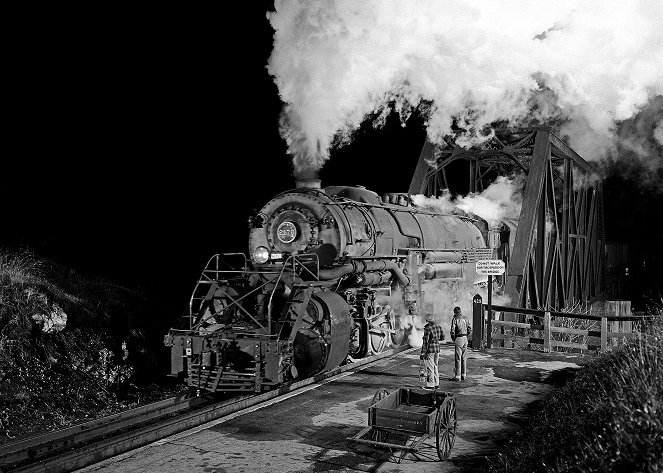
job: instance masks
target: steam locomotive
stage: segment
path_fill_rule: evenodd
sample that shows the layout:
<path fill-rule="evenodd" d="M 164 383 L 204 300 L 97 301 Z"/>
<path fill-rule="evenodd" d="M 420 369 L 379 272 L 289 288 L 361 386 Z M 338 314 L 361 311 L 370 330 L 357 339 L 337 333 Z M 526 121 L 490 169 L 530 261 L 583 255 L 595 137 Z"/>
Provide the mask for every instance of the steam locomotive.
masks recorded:
<path fill-rule="evenodd" d="M 435 279 L 445 283 L 476 277 L 473 262 L 499 256 L 503 249 L 499 236 L 481 219 L 471 215 L 442 214 L 415 206 L 409 194 L 378 194 L 360 186 L 336 186 L 321 188 L 318 179 L 298 181 L 296 188 L 280 193 L 249 219 L 249 257 L 239 253 L 214 255 L 208 262 L 195 286 L 182 328 L 171 328 L 165 338 L 165 345 L 171 348 L 171 375 L 185 374 L 188 386 L 203 392 L 258 392 L 335 368 L 346 361 L 379 353 L 388 347 L 406 344 L 413 321 L 425 307 L 423 282 Z"/>

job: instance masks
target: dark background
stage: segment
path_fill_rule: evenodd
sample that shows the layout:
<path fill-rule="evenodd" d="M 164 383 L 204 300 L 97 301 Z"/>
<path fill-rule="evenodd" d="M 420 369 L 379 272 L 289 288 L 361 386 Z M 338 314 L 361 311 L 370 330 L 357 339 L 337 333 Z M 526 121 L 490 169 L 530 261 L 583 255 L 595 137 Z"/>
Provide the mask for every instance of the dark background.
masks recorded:
<path fill-rule="evenodd" d="M 139 286 L 158 298 L 174 320 L 183 312 L 198 276 L 208 258 L 216 252 L 247 251 L 248 217 L 278 192 L 294 187 L 291 162 L 277 128 L 281 107 L 277 88 L 265 67 L 272 49 L 273 31 L 266 17 L 274 2 L 244 2 L 249 5 L 197 11 L 75 11 L 29 12 L 22 19 L 22 35 L 15 53 L 16 67 L 12 67 L 11 108 L 0 188 L 4 215 L 0 223 L 0 245 L 13 249 L 26 248 L 87 274 L 104 276 L 131 287 Z M 412 127 L 402 128 L 395 117 L 384 130 L 361 129 L 354 144 L 335 153 L 320 177 L 328 184 L 361 184 L 379 191 L 406 190 L 426 134 L 420 121 Z"/>
<path fill-rule="evenodd" d="M 104 276 L 130 286 L 139 286 L 160 302 L 164 317 L 175 321 L 186 307 L 191 290 L 207 259 L 216 252 L 247 251 L 247 217 L 279 191 L 295 186 L 291 165 L 277 127 L 281 106 L 277 88 L 265 69 L 272 47 L 272 30 L 265 15 L 273 2 L 243 2 L 249 5 L 203 10 L 50 11 L 28 12 L 17 20 L 20 32 L 14 39 L 15 66 L 8 69 L 12 86 L 6 90 L 9 103 L 1 176 L 2 217 L 0 245 L 11 248 L 24 247 L 87 274 Z M 381 130 L 363 126 L 352 144 L 334 152 L 321 174 L 323 185 L 360 184 L 380 193 L 406 191 L 426 135 L 420 118 L 415 116 L 403 128 L 395 117 Z M 662 197 L 655 187 L 641 188 L 635 171 L 615 173 L 606 179 L 605 198 L 607 239 L 625 241 L 641 248 L 654 242 L 651 253 L 660 255 Z"/>

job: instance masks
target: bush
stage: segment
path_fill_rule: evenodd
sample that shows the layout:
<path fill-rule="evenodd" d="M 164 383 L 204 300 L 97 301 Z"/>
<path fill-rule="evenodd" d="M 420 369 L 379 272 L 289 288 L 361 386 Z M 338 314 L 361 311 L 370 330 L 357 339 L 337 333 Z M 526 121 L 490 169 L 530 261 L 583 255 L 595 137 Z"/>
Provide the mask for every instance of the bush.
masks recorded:
<path fill-rule="evenodd" d="M 663 471 L 663 353 L 663 324 L 660 317 L 646 328 L 643 338 L 595 359 L 576 375 L 573 380 L 547 397 L 526 428 L 509 438 L 504 452 L 489 460 L 490 472 L 584 472 L 629 471 L 645 472 Z"/>
<path fill-rule="evenodd" d="M 15 252 L 0 249 L 0 443 L 15 437 L 70 425 L 78 420 L 107 413 L 119 409 L 118 396 L 127 390 L 135 369 L 135 359 L 141 352 L 141 331 L 131 328 L 131 319 L 138 320 L 138 315 L 146 312 L 146 300 L 140 293 L 99 278 L 84 277 L 69 269 L 37 258 L 29 251 Z M 63 329 L 47 330 L 46 323 L 54 312 L 67 322 Z M 133 344 L 130 351 L 127 344 Z"/>

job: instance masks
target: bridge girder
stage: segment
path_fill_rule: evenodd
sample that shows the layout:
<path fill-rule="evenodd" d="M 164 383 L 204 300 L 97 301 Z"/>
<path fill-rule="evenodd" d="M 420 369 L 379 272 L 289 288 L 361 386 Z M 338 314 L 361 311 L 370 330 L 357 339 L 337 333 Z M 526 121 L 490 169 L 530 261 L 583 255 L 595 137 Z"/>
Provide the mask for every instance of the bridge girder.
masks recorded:
<path fill-rule="evenodd" d="M 506 262 L 505 293 L 511 298 L 511 304 L 521 307 L 559 310 L 579 304 L 584 306 L 604 293 L 604 262 L 605 246 L 602 193 L 602 179 L 599 171 L 583 159 L 547 127 L 534 127 L 523 129 L 498 131 L 495 136 L 477 148 L 465 149 L 448 140 L 439 147 L 427 141 L 422 150 L 409 190 L 411 194 L 438 196 L 445 190 L 452 191 L 447 174 L 448 165 L 458 161 L 466 161 L 468 165 L 467 188 L 471 192 L 481 192 L 499 175 L 524 174 L 525 180 L 522 205 L 510 258 Z"/>

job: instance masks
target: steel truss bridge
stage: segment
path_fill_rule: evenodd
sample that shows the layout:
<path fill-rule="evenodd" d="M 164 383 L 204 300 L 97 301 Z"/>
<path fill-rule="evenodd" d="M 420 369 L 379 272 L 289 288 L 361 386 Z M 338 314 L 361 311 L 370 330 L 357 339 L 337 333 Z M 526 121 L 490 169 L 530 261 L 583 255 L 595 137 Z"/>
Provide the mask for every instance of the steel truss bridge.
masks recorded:
<path fill-rule="evenodd" d="M 459 168 L 467 177 L 465 191 L 482 192 L 499 176 L 523 175 L 525 181 L 521 213 L 519 217 L 511 254 L 506 263 L 506 275 L 503 279 L 505 294 L 509 296 L 512 305 L 527 308 L 560 310 L 577 305 L 586 306 L 604 293 L 604 252 L 605 245 L 602 194 L 602 178 L 600 172 L 581 157 L 547 127 L 503 130 L 477 148 L 465 149 L 458 146 L 449 138 L 441 146 L 425 142 L 409 190 L 410 194 L 422 194 L 430 197 L 439 195 L 446 190 L 455 195 L 454 184 L 458 187 L 457 173 Z M 447 178 L 452 169 L 457 170 L 452 179 Z"/>

